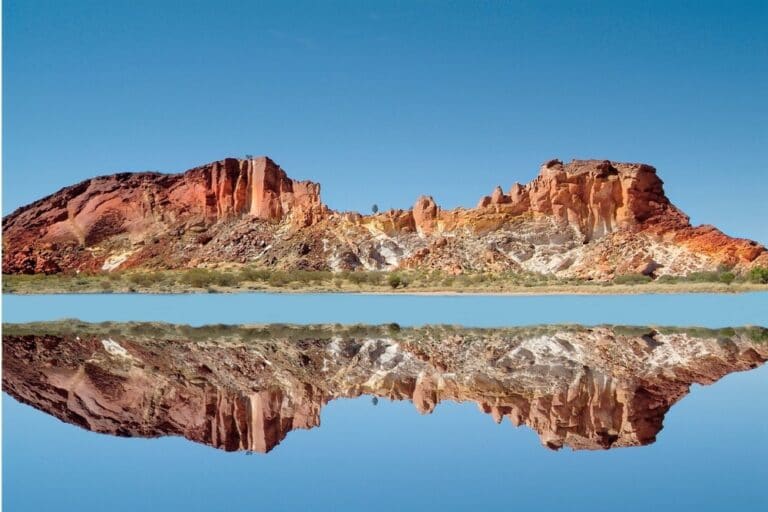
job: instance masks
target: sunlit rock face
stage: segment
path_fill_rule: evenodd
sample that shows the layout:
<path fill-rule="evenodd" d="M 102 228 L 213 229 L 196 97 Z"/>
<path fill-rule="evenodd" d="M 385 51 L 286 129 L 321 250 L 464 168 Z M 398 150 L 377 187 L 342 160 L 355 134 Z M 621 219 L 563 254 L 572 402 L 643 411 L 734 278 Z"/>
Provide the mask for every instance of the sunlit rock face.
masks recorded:
<path fill-rule="evenodd" d="M 121 436 L 153 437 L 175 435 L 225 450 L 271 451 L 291 430 L 319 427 L 322 407 L 330 400 L 368 395 L 395 400 L 411 400 L 419 413 L 438 413 L 442 401 L 472 402 L 499 423 L 507 417 L 513 425 L 526 425 L 536 431 L 548 448 L 599 449 L 644 445 L 654 441 L 669 407 L 687 394 L 692 383 L 709 384 L 731 372 L 755 368 L 768 359 L 768 330 L 760 328 L 718 330 L 599 327 L 542 327 L 482 330 L 438 327 L 418 329 L 375 327 L 190 327 L 159 324 L 88 324 L 70 322 L 53 324 L 5 325 L 3 341 L 3 389 L 15 398 L 45 412 L 89 430 Z"/>
<path fill-rule="evenodd" d="M 4 272 L 48 273 L 68 269 L 110 270 L 114 267 L 138 266 L 147 260 L 157 257 L 168 259 L 166 266 L 178 266 L 170 252 L 176 248 L 169 239 L 185 234 L 200 247 L 212 239 L 209 233 L 211 226 L 223 226 L 235 220 L 244 219 L 265 224 L 284 223 L 294 229 L 308 227 L 329 213 L 320 200 L 320 185 L 309 181 L 293 181 L 277 164 L 267 157 L 241 160 L 232 158 L 210 163 L 179 174 L 141 173 L 124 173 L 94 178 L 64 189 L 48 197 L 19 209 L 3 220 L 6 254 L 3 263 Z"/>
<path fill-rule="evenodd" d="M 507 191 L 499 185 L 474 208 L 442 209 L 431 196 L 421 196 L 409 210 L 397 209 L 370 215 L 329 210 L 322 202 L 318 183 L 293 180 L 269 157 L 220 160 L 179 174 L 123 173 L 90 179 L 23 207 L 3 218 L 4 273 L 49 273 L 78 270 L 107 272 L 127 268 L 183 268 L 222 263 L 246 263 L 269 268 L 314 270 L 389 270 L 410 268 L 451 272 L 532 272 L 601 280 L 620 274 L 676 275 L 728 266 L 740 272 L 759 265 L 768 265 L 768 251 L 757 242 L 729 237 L 711 226 L 692 227 L 688 218 L 668 200 L 654 166 L 598 160 L 549 161 L 540 168 L 538 176 L 525 186 L 515 182 Z"/>

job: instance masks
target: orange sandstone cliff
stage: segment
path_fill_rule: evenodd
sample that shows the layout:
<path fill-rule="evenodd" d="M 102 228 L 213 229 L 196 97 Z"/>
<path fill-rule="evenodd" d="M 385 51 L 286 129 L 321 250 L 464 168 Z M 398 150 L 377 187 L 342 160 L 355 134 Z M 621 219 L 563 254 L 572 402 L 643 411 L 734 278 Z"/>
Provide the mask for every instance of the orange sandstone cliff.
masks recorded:
<path fill-rule="evenodd" d="M 669 201 L 653 166 L 597 160 L 549 161 L 541 167 L 538 177 L 526 185 L 515 183 L 506 193 L 500 186 L 471 209 L 442 210 L 432 197 L 421 196 L 411 210 L 391 210 L 373 215 L 332 211 L 321 202 L 319 184 L 293 180 L 268 157 L 244 160 L 225 159 L 178 174 L 124 173 L 90 179 L 21 208 L 3 219 L 3 273 L 54 273 L 64 271 L 108 271 L 131 268 L 185 268 L 235 263 L 285 269 L 348 270 L 438 269 L 453 273 L 510 271 L 533 272 L 600 280 L 627 273 L 643 273 L 653 277 L 729 267 L 741 272 L 757 265 L 768 265 L 768 251 L 756 242 L 728 237 L 712 226 L 691 227 L 688 217 Z"/>

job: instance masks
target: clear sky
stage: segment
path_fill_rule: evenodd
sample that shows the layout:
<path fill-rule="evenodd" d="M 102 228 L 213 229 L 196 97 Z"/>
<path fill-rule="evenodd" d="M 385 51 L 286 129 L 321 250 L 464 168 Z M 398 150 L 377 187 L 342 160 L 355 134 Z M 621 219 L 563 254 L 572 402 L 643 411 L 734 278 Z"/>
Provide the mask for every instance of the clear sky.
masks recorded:
<path fill-rule="evenodd" d="M 3 213 L 81 179 L 119 171 L 152 170 L 175 172 L 224 157 L 267 153 L 293 177 L 322 182 L 324 199 L 332 208 L 368 211 L 374 202 L 382 208 L 410 206 L 418 195 L 429 192 L 443 207 L 472 206 L 495 186 L 529 181 L 546 159 L 599 158 L 655 164 L 666 183 L 668 195 L 698 223 L 713 223 L 730 233 L 768 243 L 768 180 L 765 154 L 768 143 L 768 1 L 617 2 L 445 2 L 270 2 L 134 0 L 130 2 L 6 0 L 3 4 L 3 136 Z"/>

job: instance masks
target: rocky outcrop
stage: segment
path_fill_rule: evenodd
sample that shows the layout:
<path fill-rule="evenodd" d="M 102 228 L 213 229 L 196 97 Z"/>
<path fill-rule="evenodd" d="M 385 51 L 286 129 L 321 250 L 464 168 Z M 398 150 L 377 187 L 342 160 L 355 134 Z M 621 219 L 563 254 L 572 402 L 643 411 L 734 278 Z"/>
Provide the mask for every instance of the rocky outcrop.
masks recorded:
<path fill-rule="evenodd" d="M 128 248 L 143 245 L 155 238 L 172 236 L 180 232 L 193 233 L 203 231 L 208 226 L 243 217 L 270 222 L 287 222 L 295 228 L 304 228 L 322 219 L 329 212 L 320 200 L 320 185 L 309 181 L 294 181 L 268 157 L 247 160 L 225 159 L 175 175 L 152 173 L 124 173 L 94 178 L 67 188 L 18 210 L 3 220 L 4 250 L 4 273 L 54 272 L 89 263 L 86 249 L 96 249 L 116 238 L 125 239 Z"/>
<path fill-rule="evenodd" d="M 757 367 L 768 359 L 766 328 L 724 329 L 720 331 L 636 328 L 541 327 L 481 330 L 439 327 L 395 330 L 383 327 L 355 328 L 315 326 L 229 327 L 224 338 L 218 326 L 195 328 L 157 324 L 87 324 L 73 321 L 54 324 L 4 325 L 3 390 L 23 402 L 80 427 L 112 435 L 150 437 L 177 435 L 224 450 L 270 451 L 292 430 L 319 427 L 322 407 L 330 400 L 368 395 L 395 400 L 411 400 L 419 413 L 432 414 L 443 401 L 472 402 L 499 423 L 507 417 L 513 425 L 528 425 L 548 448 L 599 449 L 644 445 L 654 442 L 669 408 L 687 394 L 692 383 L 709 384 L 731 372 Z"/>
<path fill-rule="evenodd" d="M 416 202 L 412 209 L 412 214 L 414 221 L 415 228 L 419 234 L 427 235 L 431 235 L 434 231 L 436 227 L 436 223 L 439 213 L 439 208 L 431 196 L 421 196 Z"/>
<path fill-rule="evenodd" d="M 290 216 L 291 223 L 297 227 L 306 227 L 320 219 L 326 211 L 320 199 L 320 185 L 307 181 L 295 181 L 289 178 L 283 170 L 267 157 L 245 160 L 226 159 L 183 174 L 186 181 L 196 182 L 192 198 L 185 197 L 187 190 L 180 190 L 176 199 L 179 204 L 196 203 L 202 201 L 205 205 L 205 217 L 214 221 L 245 214 L 257 219 L 278 221 Z"/>
<path fill-rule="evenodd" d="M 471 209 L 442 210 L 431 196 L 421 196 L 410 210 L 391 210 L 368 216 L 330 211 L 321 201 L 319 184 L 292 180 L 268 157 L 243 160 L 226 159 L 174 175 L 154 173 L 119 174 L 93 179 L 65 189 L 14 212 L 3 220 L 3 270 L 7 273 L 52 273 L 64 271 L 108 271 L 133 267 L 172 268 L 238 263 L 289 269 L 372 270 L 415 268 L 450 272 L 531 272 L 600 280 L 624 273 L 643 273 L 655 277 L 728 267 L 740 272 L 759 265 L 768 265 L 768 251 L 756 242 L 728 237 L 712 226 L 692 227 L 687 216 L 670 203 L 653 166 L 600 160 L 549 161 L 541 167 L 538 177 L 526 185 L 516 183 L 505 193 L 501 185 Z"/>
<path fill-rule="evenodd" d="M 632 164 L 593 160 L 575 160 L 567 164 L 557 160 L 551 160 L 542 166 L 538 177 L 525 186 L 515 183 L 506 195 L 500 186 L 480 201 L 477 208 L 499 207 L 517 214 L 528 212 L 550 215 L 577 228 L 588 241 L 622 229 L 631 229 L 646 221 L 661 216 L 687 226 L 687 218 L 671 205 L 664 193 L 662 183 L 653 167 L 643 164 Z"/>

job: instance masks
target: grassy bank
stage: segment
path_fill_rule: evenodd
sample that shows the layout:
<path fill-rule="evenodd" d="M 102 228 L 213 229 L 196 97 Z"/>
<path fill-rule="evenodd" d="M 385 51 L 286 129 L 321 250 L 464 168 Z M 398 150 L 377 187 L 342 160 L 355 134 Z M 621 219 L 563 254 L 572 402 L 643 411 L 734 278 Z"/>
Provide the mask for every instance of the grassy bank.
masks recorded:
<path fill-rule="evenodd" d="M 456 276 L 437 271 L 366 272 L 286 271 L 243 267 L 238 269 L 200 269 L 157 271 L 135 271 L 92 274 L 3 275 L 3 292 L 22 294 L 61 293 L 204 293 L 271 292 L 305 293 L 316 292 L 375 293 L 408 293 L 545 294 L 713 293 L 733 293 L 753 291 L 768 291 L 768 269 L 759 269 L 744 275 L 736 275 L 726 270 L 715 272 L 700 272 L 681 277 L 663 276 L 657 279 L 639 275 L 624 275 L 607 282 L 599 282 L 576 279 L 564 279 L 549 275 L 529 273 L 469 273 Z"/>

